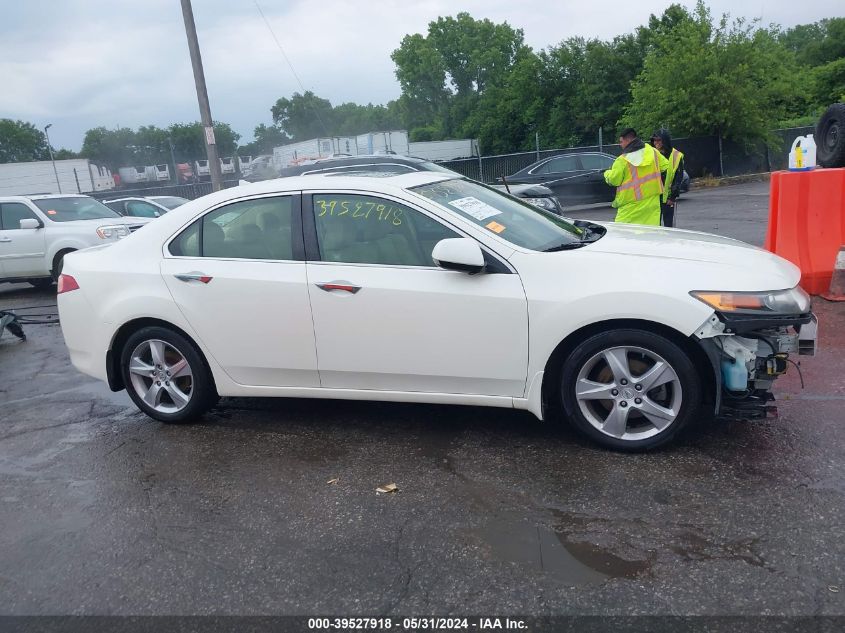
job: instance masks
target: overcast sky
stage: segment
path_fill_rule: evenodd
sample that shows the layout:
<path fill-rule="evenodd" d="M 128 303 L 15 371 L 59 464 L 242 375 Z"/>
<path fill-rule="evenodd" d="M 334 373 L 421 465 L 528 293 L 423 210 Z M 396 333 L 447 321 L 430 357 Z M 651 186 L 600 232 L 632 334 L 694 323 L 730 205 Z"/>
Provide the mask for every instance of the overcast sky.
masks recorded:
<path fill-rule="evenodd" d="M 179 0 L 0 0 L 0 118 L 22 119 L 41 127 L 51 122 L 51 144 L 79 151 L 85 130 L 99 125 L 132 127 L 194 121 L 199 117 Z M 630 2 L 551 0 L 257 0 L 305 87 L 333 102 L 384 103 L 400 95 L 390 55 L 406 33 L 425 32 L 429 20 L 467 10 L 473 17 L 507 22 L 524 31 L 527 44 L 538 50 L 572 36 L 609 38 L 646 22 L 650 13 L 660 14 L 671 2 L 654 0 Z M 256 8 L 255 0 L 192 0 L 214 119 L 230 123 L 242 136 L 242 143 L 250 141 L 255 124 L 271 122 L 269 107 L 279 98 L 301 90 Z M 714 14 L 725 12 L 788 26 L 844 15 L 842 0 L 715 0 L 709 4 Z"/>

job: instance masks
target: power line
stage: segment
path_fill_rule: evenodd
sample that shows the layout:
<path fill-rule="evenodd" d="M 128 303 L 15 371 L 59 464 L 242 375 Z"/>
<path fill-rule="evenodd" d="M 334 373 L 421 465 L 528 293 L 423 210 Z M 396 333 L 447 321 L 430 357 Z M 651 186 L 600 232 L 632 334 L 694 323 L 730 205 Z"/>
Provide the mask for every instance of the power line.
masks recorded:
<path fill-rule="evenodd" d="M 253 0 L 256 7 L 283 57 L 284 58 L 304 95 L 306 91 L 303 84 L 294 67 L 285 52 L 281 44 L 259 4 L 257 0 Z M 316 108 L 310 104 L 315 116 L 327 137 L 330 136 L 329 131 Z"/>

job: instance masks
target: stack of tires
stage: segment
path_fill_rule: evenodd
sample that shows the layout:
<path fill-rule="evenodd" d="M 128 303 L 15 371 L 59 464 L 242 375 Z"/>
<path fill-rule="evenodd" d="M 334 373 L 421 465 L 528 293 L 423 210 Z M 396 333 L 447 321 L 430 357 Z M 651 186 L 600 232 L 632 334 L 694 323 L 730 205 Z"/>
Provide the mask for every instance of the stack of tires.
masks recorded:
<path fill-rule="evenodd" d="M 826 168 L 845 167 L 845 103 L 838 103 L 830 106 L 820 119 L 816 127 L 815 137 L 817 157 L 817 163 Z"/>

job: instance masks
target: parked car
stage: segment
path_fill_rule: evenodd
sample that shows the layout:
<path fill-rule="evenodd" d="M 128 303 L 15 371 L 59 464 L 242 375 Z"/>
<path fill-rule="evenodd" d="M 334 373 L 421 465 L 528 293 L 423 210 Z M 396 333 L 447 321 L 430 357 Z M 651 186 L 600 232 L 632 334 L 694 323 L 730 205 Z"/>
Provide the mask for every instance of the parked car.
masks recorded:
<path fill-rule="evenodd" d="M 30 196 L 0 196 L 0 282 L 28 282 L 36 287 L 48 287 L 61 273 L 65 256 L 75 250 L 116 242 L 150 221 L 142 218 L 126 219 L 93 198 L 83 195 L 34 195 Z"/>
<path fill-rule="evenodd" d="M 543 159 L 507 177 L 508 183 L 531 184 L 541 184 L 549 188 L 560 204 L 565 207 L 577 205 L 610 202 L 614 199 L 616 189 L 605 182 L 603 172 L 610 168 L 616 157 L 609 154 L 597 152 L 584 152 L 558 155 Z M 681 191 L 689 190 L 689 175 L 684 171 Z"/>
<path fill-rule="evenodd" d="M 185 198 L 177 196 L 163 196 L 155 195 L 153 196 L 146 196 L 146 199 L 162 206 L 169 210 L 176 208 L 190 201 Z"/>
<path fill-rule="evenodd" d="M 109 208 L 123 216 L 133 217 L 156 218 L 166 213 L 169 209 L 150 200 L 140 197 L 129 197 L 103 201 L 103 203 Z"/>
<path fill-rule="evenodd" d="M 142 412 L 165 423 L 196 419 L 222 396 L 280 396 L 464 404 L 524 409 L 545 420 L 563 413 L 579 430 L 606 447 L 636 451 L 664 444 L 699 416 L 704 407 L 722 415 L 761 417 L 770 410 L 772 382 L 785 368 L 789 350 L 813 351 L 816 322 L 797 267 L 771 253 L 725 237 L 657 227 L 571 222 L 481 184 L 449 173 L 426 171 L 377 178 L 339 175 L 292 177 L 228 188 L 185 204 L 111 247 L 69 254 L 59 282 L 58 309 L 71 360 L 79 370 L 127 392 Z"/>
<path fill-rule="evenodd" d="M 423 159 L 383 152 L 375 155 L 344 156 L 315 160 L 282 169 L 280 173 L 282 177 L 319 174 L 362 174 L 366 173 L 383 175 L 409 173 L 417 171 L 432 171 L 459 176 L 460 174 L 437 163 Z M 524 199 L 528 202 L 558 215 L 562 214 L 562 208 L 550 190 L 542 185 L 510 183 L 506 185 L 492 185 L 498 189 L 507 190 L 510 194 Z"/>

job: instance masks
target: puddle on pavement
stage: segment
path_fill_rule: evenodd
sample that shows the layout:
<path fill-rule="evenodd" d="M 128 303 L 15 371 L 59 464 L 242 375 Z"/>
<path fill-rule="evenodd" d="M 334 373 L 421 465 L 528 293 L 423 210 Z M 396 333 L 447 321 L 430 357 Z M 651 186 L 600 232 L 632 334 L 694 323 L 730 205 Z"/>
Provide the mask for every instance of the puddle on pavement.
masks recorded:
<path fill-rule="evenodd" d="M 579 585 L 598 584 L 612 578 L 634 578 L 650 569 L 650 562 L 641 560 L 626 560 L 595 544 L 583 541 L 570 540 L 566 533 L 525 522 L 505 521 L 492 524 L 472 532 L 488 545 L 491 556 L 498 559 L 531 567 L 536 570 L 552 574 L 563 583 L 569 585 Z"/>

